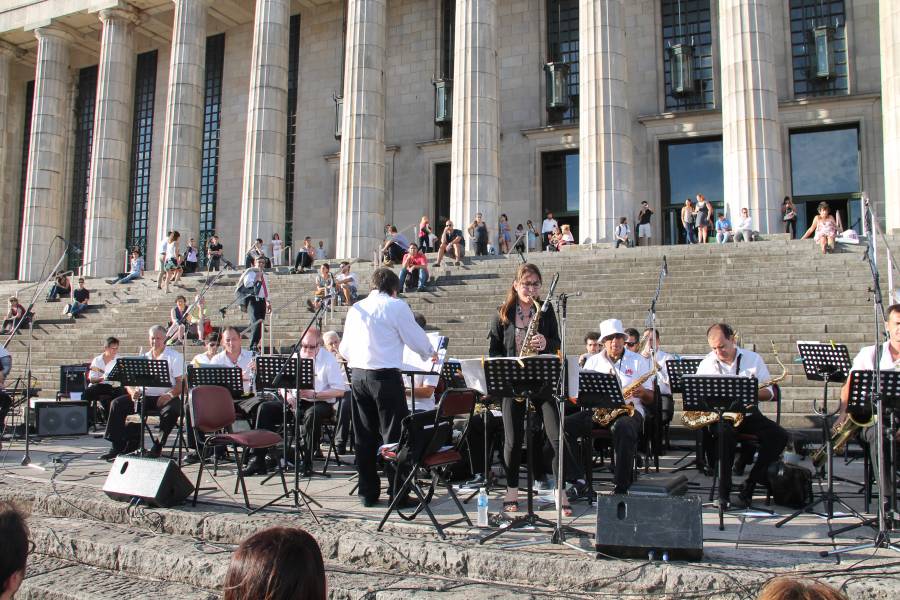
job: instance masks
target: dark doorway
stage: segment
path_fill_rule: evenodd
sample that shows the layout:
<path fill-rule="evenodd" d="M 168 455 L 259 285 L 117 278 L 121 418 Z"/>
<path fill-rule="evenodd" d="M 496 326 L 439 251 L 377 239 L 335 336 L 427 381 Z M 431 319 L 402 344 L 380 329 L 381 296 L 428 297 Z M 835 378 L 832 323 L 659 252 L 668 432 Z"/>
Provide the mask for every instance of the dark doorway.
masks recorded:
<path fill-rule="evenodd" d="M 434 166 L 434 220 L 432 223 L 432 229 L 438 234 L 442 231 L 444 222 L 450 218 L 450 185 L 451 163 L 448 162 L 444 163 L 436 163 Z"/>
<path fill-rule="evenodd" d="M 532 219 L 538 228 L 543 220 L 546 213 L 551 211 L 559 225 L 568 224 L 576 241 L 579 240 L 578 226 L 579 214 L 579 154 L 577 150 L 572 151 L 546 152 L 541 154 L 542 212 L 536 219 Z"/>

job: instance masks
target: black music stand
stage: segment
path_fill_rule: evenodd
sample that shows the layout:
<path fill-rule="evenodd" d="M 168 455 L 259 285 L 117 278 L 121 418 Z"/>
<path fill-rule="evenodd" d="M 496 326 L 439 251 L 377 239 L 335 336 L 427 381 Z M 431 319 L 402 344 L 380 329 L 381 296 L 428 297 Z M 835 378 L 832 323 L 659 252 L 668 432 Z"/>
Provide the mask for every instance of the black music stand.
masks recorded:
<path fill-rule="evenodd" d="M 139 358 L 119 358 L 106 380 L 118 381 L 123 387 L 140 387 L 142 392 L 140 403 L 140 409 L 141 429 L 139 454 L 142 458 L 146 453 L 145 445 L 146 407 L 145 400 L 147 387 L 172 387 L 167 360 L 151 360 L 145 357 Z"/>
<path fill-rule="evenodd" d="M 479 545 L 509 531 L 526 527 L 547 527 L 555 531 L 556 523 L 538 516 L 533 512 L 533 450 L 531 442 L 531 420 L 532 398 L 543 393 L 552 393 L 561 374 L 560 360 L 555 356 L 534 356 L 523 358 L 496 358 L 483 360 L 487 394 L 496 397 L 506 397 L 522 398 L 526 405 L 525 434 L 527 474 L 527 514 L 515 518 L 508 524 L 481 538 Z M 563 528 L 574 533 L 582 533 L 570 527 Z"/>
<path fill-rule="evenodd" d="M 677 393 L 683 393 L 682 381 L 685 376 L 695 374 L 702 359 L 698 358 L 680 358 L 676 360 L 672 359 L 665 361 L 669 376 L 669 381 L 674 405 L 674 395 Z M 702 458 L 702 446 L 701 442 L 702 436 L 699 432 L 695 435 L 694 458 L 683 465 L 673 469 L 673 473 L 683 471 L 695 466 L 700 470 L 704 471 L 705 462 Z M 677 465 L 691 455 L 691 451 L 689 451 L 673 463 Z"/>
<path fill-rule="evenodd" d="M 618 377 L 616 374 L 585 371 L 579 373 L 577 404 L 580 408 L 591 410 L 598 408 L 614 409 L 622 407 L 625 403 Z M 593 484 L 593 443 L 589 440 L 590 455 L 591 459 L 587 479 L 589 491 L 588 495 L 591 503 L 595 495 Z"/>
<path fill-rule="evenodd" d="M 301 401 L 299 391 L 303 389 L 314 389 L 314 373 L 313 360 L 299 357 L 299 355 L 291 357 L 284 355 L 271 355 L 256 357 L 256 389 L 294 389 L 298 409 Z M 299 488 L 299 415 L 295 409 L 293 433 L 295 449 L 294 458 L 294 488 L 278 496 L 269 502 L 251 511 L 252 514 L 270 506 L 283 499 L 293 496 L 294 506 L 299 507 L 301 497 L 317 522 L 317 518 L 312 510 L 311 504 L 321 505 L 316 500 Z M 285 397 L 282 401 L 283 415 L 283 452 L 282 461 L 286 461 L 288 448 L 287 441 L 287 400 Z M 307 454 L 311 458 L 312 451 L 306 443 L 307 450 L 304 454 L 304 462 Z"/>
<path fill-rule="evenodd" d="M 756 377 L 719 376 L 715 375 L 689 375 L 682 378 L 682 387 L 684 410 L 715 412 L 719 418 L 716 426 L 718 435 L 717 445 L 718 449 L 718 485 L 720 489 L 727 469 L 724 458 L 724 425 L 723 412 L 747 412 L 753 409 L 757 403 L 758 385 Z M 724 520 L 725 504 L 720 497 L 718 504 L 719 530 L 724 530 Z"/>
<path fill-rule="evenodd" d="M 193 388 L 202 385 L 213 385 L 222 387 L 228 389 L 233 399 L 240 399 L 243 395 L 243 387 L 242 370 L 238 367 L 225 367 L 221 366 L 207 367 L 196 367 L 193 365 L 188 365 L 188 387 Z"/>
<path fill-rule="evenodd" d="M 807 380 L 824 381 L 823 396 L 821 408 L 813 404 L 814 412 L 821 417 L 822 438 L 826 449 L 825 473 L 826 477 L 826 489 L 805 506 L 778 522 L 775 526 L 780 527 L 805 512 L 810 512 L 815 505 L 822 503 L 825 510 L 824 515 L 829 521 L 829 536 L 834 538 L 834 532 L 830 528 L 830 522 L 834 517 L 834 503 L 839 504 L 855 516 L 864 520 L 859 513 L 840 498 L 834 491 L 833 458 L 833 449 L 830 441 L 831 421 L 840 411 L 840 402 L 834 411 L 829 412 L 827 405 L 828 399 L 828 386 L 831 381 L 841 383 L 845 381 L 850 370 L 850 359 L 847 347 L 843 345 L 803 342 L 798 342 L 797 347 L 802 358 Z"/>

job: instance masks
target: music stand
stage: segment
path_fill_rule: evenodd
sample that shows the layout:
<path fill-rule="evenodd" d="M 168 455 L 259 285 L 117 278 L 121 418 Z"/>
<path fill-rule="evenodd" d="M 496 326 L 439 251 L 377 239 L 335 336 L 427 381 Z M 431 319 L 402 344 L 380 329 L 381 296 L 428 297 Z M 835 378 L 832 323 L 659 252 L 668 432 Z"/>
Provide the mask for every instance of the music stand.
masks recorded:
<path fill-rule="evenodd" d="M 578 386 L 578 393 L 576 405 L 583 409 L 592 410 L 596 408 L 614 409 L 624 405 L 625 401 L 623 397 L 618 376 L 614 374 L 587 371 L 579 372 Z M 593 461 L 594 453 L 592 441 L 588 441 L 590 452 L 590 471 L 587 478 L 589 490 L 589 499 L 594 498 L 593 477 Z"/>
<path fill-rule="evenodd" d="M 228 389 L 233 399 L 239 399 L 243 397 L 243 389 L 242 370 L 238 367 L 202 367 L 198 368 L 193 365 L 188 365 L 188 388 L 194 388 L 201 385 L 214 385 Z"/>
<path fill-rule="evenodd" d="M 718 482 L 720 489 L 726 473 L 724 455 L 724 425 L 723 412 L 747 412 L 757 405 L 758 384 L 756 377 L 746 377 L 707 375 L 688 375 L 683 377 L 681 383 L 682 387 L 684 410 L 715 412 L 719 418 L 717 423 L 718 441 L 717 439 L 719 469 Z M 725 504 L 720 495 L 718 504 L 719 530 L 724 530 L 724 518 Z"/>
<path fill-rule="evenodd" d="M 680 358 L 676 360 L 671 359 L 666 362 L 674 405 L 674 395 L 677 393 L 683 393 L 682 383 L 683 377 L 695 374 L 702 359 L 700 358 Z M 699 432 L 695 437 L 694 458 L 682 466 L 676 468 L 671 472 L 676 473 L 690 468 L 695 465 L 699 470 L 703 471 L 705 462 L 701 458 L 702 451 Z M 677 465 L 690 455 L 692 451 L 689 451 L 673 463 Z"/>
<path fill-rule="evenodd" d="M 487 394 L 494 397 L 507 398 L 521 398 L 526 404 L 525 440 L 526 448 L 527 482 L 527 507 L 526 514 L 515 518 L 508 524 L 481 538 L 479 545 L 509 531 L 526 527 L 546 527 L 555 530 L 556 524 L 535 514 L 533 510 L 533 450 L 531 442 L 531 420 L 532 398 L 543 393 L 551 393 L 560 377 L 561 365 L 558 356 L 540 355 L 523 358 L 499 358 L 485 359 L 483 362 Z M 564 527 L 574 533 L 582 533 L 570 527 Z"/>
<path fill-rule="evenodd" d="M 298 410 L 300 401 L 300 389 L 314 389 L 314 371 L 313 360 L 297 356 L 291 357 L 284 355 L 270 355 L 256 357 L 256 389 L 294 389 Z M 283 499 L 293 496 L 294 506 L 299 508 L 299 503 L 302 498 L 313 517 L 318 520 L 310 504 L 321 506 L 316 500 L 299 488 L 299 414 L 295 409 L 293 433 L 295 447 L 294 460 L 294 488 L 276 497 L 267 503 L 251 511 L 252 514 L 270 506 Z M 287 398 L 282 401 L 283 417 L 283 448 L 282 465 L 285 464 L 288 449 L 287 438 Z M 311 458 L 312 450 L 308 448 L 306 454 Z"/>
<path fill-rule="evenodd" d="M 823 396 L 821 408 L 814 404 L 814 412 L 821 417 L 821 430 L 826 450 L 825 472 L 826 476 L 826 489 L 805 506 L 774 525 L 778 528 L 805 512 L 810 511 L 815 505 L 822 503 L 825 510 L 825 516 L 829 523 L 829 535 L 834 538 L 834 533 L 830 527 L 830 522 L 834 517 L 834 504 L 838 503 L 855 516 L 864 520 L 859 513 L 845 502 L 834 492 L 833 449 L 830 441 L 831 419 L 840 413 L 840 402 L 834 412 L 829 412 L 827 405 L 828 399 L 828 384 L 833 381 L 841 383 L 845 381 L 850 370 L 850 358 L 846 345 L 826 344 L 815 342 L 798 342 L 797 347 L 802 359 L 806 378 L 813 381 L 824 381 Z"/>
<path fill-rule="evenodd" d="M 106 380 L 118 381 L 123 387 L 141 387 L 140 412 L 141 428 L 139 456 L 143 457 L 146 453 L 145 446 L 146 412 L 146 387 L 172 387 L 167 360 L 151 360 L 144 357 L 140 358 L 119 358 Z"/>

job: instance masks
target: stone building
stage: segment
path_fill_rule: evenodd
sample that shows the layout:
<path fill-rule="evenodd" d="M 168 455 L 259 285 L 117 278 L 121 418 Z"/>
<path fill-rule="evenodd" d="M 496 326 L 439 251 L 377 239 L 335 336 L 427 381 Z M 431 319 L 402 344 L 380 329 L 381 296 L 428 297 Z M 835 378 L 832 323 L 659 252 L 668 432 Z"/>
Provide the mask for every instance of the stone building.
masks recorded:
<path fill-rule="evenodd" d="M 677 243 L 683 236 L 679 213 L 685 199 L 701 192 L 731 215 L 746 206 L 762 232 L 780 231 L 782 196 L 794 196 L 803 229 L 820 200 L 830 200 L 847 227 L 858 226 L 861 197 L 868 195 L 887 227 L 900 226 L 900 1 L 893 0 L 26 0 L 0 6 L 0 277 L 35 280 L 64 248 L 57 235 L 84 250 L 67 259 L 88 274 L 106 276 L 121 270 L 127 248 L 137 246 L 153 257 L 165 232 L 174 229 L 202 244 L 213 230 L 224 240 L 226 257 L 239 261 L 253 239 L 279 233 L 289 246 L 307 235 L 324 240 L 329 256 L 370 258 L 388 222 L 411 237 L 422 214 L 464 226 L 480 211 L 492 229 L 503 212 L 514 226 L 550 210 L 584 242 L 607 241 L 619 216 L 634 218 L 643 199 L 655 210 L 653 229 L 656 242 Z"/>

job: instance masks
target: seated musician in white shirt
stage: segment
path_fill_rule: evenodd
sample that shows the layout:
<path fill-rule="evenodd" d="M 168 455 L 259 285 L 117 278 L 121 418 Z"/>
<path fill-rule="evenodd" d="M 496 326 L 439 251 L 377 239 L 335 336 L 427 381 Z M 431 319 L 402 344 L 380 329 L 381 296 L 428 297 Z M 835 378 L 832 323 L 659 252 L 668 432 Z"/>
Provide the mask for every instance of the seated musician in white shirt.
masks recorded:
<path fill-rule="evenodd" d="M 103 352 L 92 360 L 87 376 L 89 385 L 82 396 L 92 410 L 98 402 L 102 405 L 104 415 L 108 414 L 111 402 L 120 392 L 117 385 L 113 385 L 106 380 L 116 363 L 116 358 L 120 344 L 118 339 L 114 337 L 107 337 Z"/>
<path fill-rule="evenodd" d="M 625 494 L 633 481 L 633 465 L 646 408 L 653 404 L 654 398 L 652 380 L 648 379 L 634 391 L 634 395 L 625 402 L 634 405 L 634 415 L 625 414 L 616 418 L 611 427 L 613 449 L 615 454 L 614 494 Z M 582 370 L 616 374 L 623 390 L 652 369 L 649 361 L 640 355 L 625 348 L 626 335 L 620 319 L 607 319 L 600 324 L 600 339 L 604 349 L 599 353 L 588 358 Z"/>
<path fill-rule="evenodd" d="M 207 335 L 204 343 L 205 345 L 205 352 L 198 354 L 192 359 L 191 364 L 195 367 L 212 366 L 212 361 L 219 353 L 220 347 L 219 343 L 220 339 L 219 333 L 214 331 Z"/>
<path fill-rule="evenodd" d="M 304 359 L 312 359 L 314 367 L 314 389 L 300 389 L 300 403 L 296 402 L 295 390 L 286 390 L 285 395 L 286 400 L 294 409 L 296 417 L 302 419 L 302 437 L 305 441 L 306 451 L 304 471 L 310 471 L 312 454 L 319 450 L 322 423 L 335 415 L 334 405 L 337 400 L 343 397 L 348 387 L 345 372 L 332 353 L 323 347 L 320 330 L 312 326 L 300 342 L 300 357 Z M 257 428 L 273 430 L 283 422 L 283 407 L 280 401 L 266 401 L 260 405 L 257 415 Z M 265 450 L 255 450 L 253 457 L 244 474 L 266 474 Z"/>
<path fill-rule="evenodd" d="M 255 363 L 253 353 L 241 348 L 241 335 L 234 326 L 227 326 L 222 333 L 222 342 L 223 350 L 210 360 L 210 365 L 219 367 L 240 368 L 242 372 L 243 391 L 245 395 L 251 395 L 255 374 Z"/>
<path fill-rule="evenodd" d="M 728 324 L 718 323 L 708 328 L 707 337 L 711 351 L 701 362 L 697 371 L 697 375 L 727 375 L 749 377 L 756 377 L 760 385 L 771 379 L 768 368 L 757 353 L 736 346 L 733 329 Z M 752 412 L 746 414 L 738 430 L 743 433 L 756 435 L 759 439 L 757 459 L 737 497 L 731 504 L 742 509 L 750 506 L 756 484 L 766 486 L 768 466 L 780 456 L 788 441 L 788 433 L 755 408 Z M 732 469 L 736 444 L 734 423 L 725 418 L 723 434 L 725 476 L 719 485 L 719 501 L 728 503 L 730 498 Z M 775 397 L 771 385 L 758 389 L 758 401 L 769 401 Z M 715 437 L 718 427 L 718 423 L 707 427 L 710 437 Z"/>

